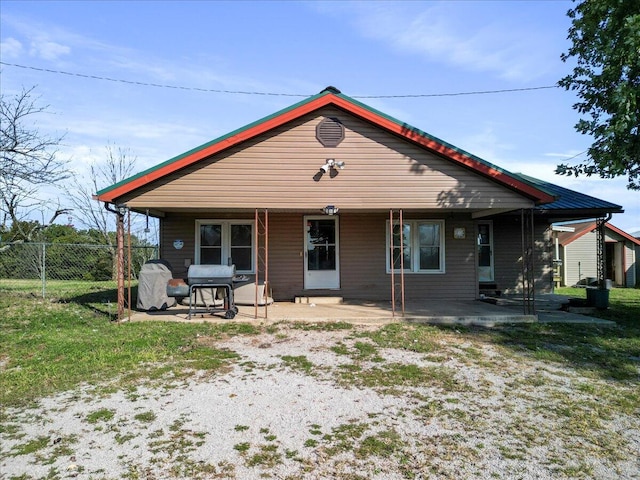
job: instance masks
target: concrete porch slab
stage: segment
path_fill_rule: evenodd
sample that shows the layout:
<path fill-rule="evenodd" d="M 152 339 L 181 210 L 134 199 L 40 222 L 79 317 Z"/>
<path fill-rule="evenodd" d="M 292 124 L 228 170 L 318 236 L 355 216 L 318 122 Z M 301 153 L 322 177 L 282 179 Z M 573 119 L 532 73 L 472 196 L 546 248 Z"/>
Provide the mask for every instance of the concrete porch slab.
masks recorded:
<path fill-rule="evenodd" d="M 165 320 L 169 321 L 212 322 L 226 322 L 233 321 L 259 323 L 296 322 L 348 322 L 358 324 L 382 324 L 402 322 L 449 325 L 463 325 L 492 326 L 509 323 L 531 323 L 537 321 L 537 317 L 479 301 L 439 302 L 435 301 L 405 302 L 405 310 L 403 315 L 401 306 L 397 306 L 394 313 L 390 302 L 377 302 L 353 300 L 343 300 L 342 303 L 310 303 L 276 302 L 266 307 L 262 306 L 257 308 L 257 319 L 255 306 L 237 306 L 238 313 L 233 320 L 224 319 L 224 312 L 197 314 L 188 319 L 188 308 L 183 306 L 173 307 L 163 311 L 145 312 L 132 312 L 131 321 Z"/>

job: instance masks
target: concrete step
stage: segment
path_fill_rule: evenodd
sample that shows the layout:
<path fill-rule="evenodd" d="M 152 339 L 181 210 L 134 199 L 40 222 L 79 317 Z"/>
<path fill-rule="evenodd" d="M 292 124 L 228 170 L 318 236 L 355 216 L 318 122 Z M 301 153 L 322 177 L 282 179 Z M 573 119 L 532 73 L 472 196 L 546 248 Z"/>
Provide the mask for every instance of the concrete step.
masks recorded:
<path fill-rule="evenodd" d="M 295 296 L 295 303 L 300 304 L 343 304 L 343 297 L 339 296 Z"/>

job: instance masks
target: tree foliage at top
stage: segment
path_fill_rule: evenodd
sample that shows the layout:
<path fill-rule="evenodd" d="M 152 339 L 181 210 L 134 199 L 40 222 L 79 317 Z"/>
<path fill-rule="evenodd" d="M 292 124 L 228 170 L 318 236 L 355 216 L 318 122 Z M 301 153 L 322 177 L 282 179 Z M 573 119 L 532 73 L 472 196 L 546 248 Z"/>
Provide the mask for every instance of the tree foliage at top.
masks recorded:
<path fill-rule="evenodd" d="M 627 175 L 629 189 L 640 190 L 640 0 L 584 0 L 566 14 L 573 20 L 567 36 L 574 45 L 561 57 L 564 62 L 575 58 L 576 65 L 571 73 L 559 81 L 560 86 L 576 92 L 580 100 L 573 107 L 583 116 L 574 127 L 579 133 L 593 135 L 593 142 L 588 151 L 588 159 L 577 165 L 558 165 L 556 173 L 567 175 L 599 175 L 602 179 Z"/>

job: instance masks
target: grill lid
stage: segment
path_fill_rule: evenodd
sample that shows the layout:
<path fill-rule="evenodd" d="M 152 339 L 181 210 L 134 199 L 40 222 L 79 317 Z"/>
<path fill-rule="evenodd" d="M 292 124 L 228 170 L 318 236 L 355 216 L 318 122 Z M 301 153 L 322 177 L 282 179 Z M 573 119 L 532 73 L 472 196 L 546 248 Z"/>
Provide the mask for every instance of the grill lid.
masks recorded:
<path fill-rule="evenodd" d="M 203 283 L 231 283 L 235 274 L 235 265 L 228 266 L 224 265 L 190 265 L 188 271 L 188 284 Z"/>

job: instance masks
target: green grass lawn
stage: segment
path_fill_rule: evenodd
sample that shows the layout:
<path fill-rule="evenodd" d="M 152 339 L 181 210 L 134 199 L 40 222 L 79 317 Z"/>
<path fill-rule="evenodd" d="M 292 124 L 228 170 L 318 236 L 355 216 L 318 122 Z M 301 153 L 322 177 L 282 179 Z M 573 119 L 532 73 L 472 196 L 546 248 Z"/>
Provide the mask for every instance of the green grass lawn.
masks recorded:
<path fill-rule="evenodd" d="M 496 343 L 500 343 L 517 351 L 526 352 L 536 358 L 551 362 L 567 363 L 587 374 L 609 379 L 637 382 L 640 378 L 639 372 L 640 354 L 640 289 L 611 289 L 610 294 L 610 307 L 605 310 L 594 309 L 589 316 L 616 321 L 615 327 L 585 324 L 523 324 L 496 328 L 482 333 Z M 581 299 L 586 299 L 586 289 L 572 288 L 559 288 L 555 293 Z"/>
<path fill-rule="evenodd" d="M 237 358 L 233 352 L 216 349 L 214 341 L 206 341 L 224 336 L 256 333 L 262 328 L 233 322 L 218 325 L 203 323 L 171 323 L 163 322 L 117 323 L 110 321 L 115 311 L 116 292 L 112 284 L 82 282 L 73 286 L 73 295 L 69 294 L 68 285 L 60 284 L 57 299 L 54 288 L 52 297 L 44 300 L 30 292 L 26 293 L 14 284 L 9 290 L 0 282 L 0 403 L 4 405 L 25 404 L 35 399 L 86 384 L 98 384 L 105 388 L 125 388 L 146 381 L 173 381 L 182 379 L 199 371 L 215 371 Z M 615 328 L 592 325 L 533 324 L 508 325 L 488 330 L 423 326 L 394 325 L 380 330 L 381 335 L 371 334 L 372 340 L 414 351 L 428 352 L 433 338 L 443 334 L 467 338 L 472 344 L 485 341 L 504 346 L 519 355 L 527 355 L 549 362 L 562 362 L 601 378 L 637 382 L 640 353 L 640 289 L 613 289 L 611 293 L 609 309 L 593 314 L 617 322 Z M 561 289 L 559 293 L 578 297 L 586 295 L 582 289 Z M 367 351 L 358 351 L 359 355 L 366 357 Z"/>
<path fill-rule="evenodd" d="M 640 289 L 636 288 L 614 288 L 609 291 L 609 308 L 605 310 L 596 310 L 590 315 L 596 317 L 615 321 L 621 324 L 627 325 L 631 327 L 636 327 L 640 326 Z M 556 289 L 555 293 L 581 299 L 586 299 L 586 289 L 582 288 L 577 288 L 565 287 Z"/>
<path fill-rule="evenodd" d="M 40 397 L 73 388 L 81 384 L 98 384 L 121 388 L 147 381 L 159 380 L 168 381 L 180 379 L 196 371 L 217 369 L 236 356 L 233 352 L 218 350 L 202 339 L 219 337 L 223 335 L 250 334 L 255 331 L 254 327 L 235 323 L 224 324 L 147 322 L 143 323 L 114 323 L 109 309 L 115 311 L 116 293 L 111 286 L 85 282 L 81 291 L 79 285 L 75 285 L 73 297 L 43 300 L 32 294 L 21 293 L 15 286 L 13 290 L 0 289 L 0 404 L 9 405 L 24 404 Z M 61 287 L 60 292 L 68 291 L 66 285 Z"/>

